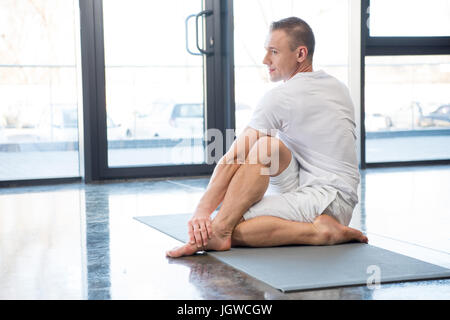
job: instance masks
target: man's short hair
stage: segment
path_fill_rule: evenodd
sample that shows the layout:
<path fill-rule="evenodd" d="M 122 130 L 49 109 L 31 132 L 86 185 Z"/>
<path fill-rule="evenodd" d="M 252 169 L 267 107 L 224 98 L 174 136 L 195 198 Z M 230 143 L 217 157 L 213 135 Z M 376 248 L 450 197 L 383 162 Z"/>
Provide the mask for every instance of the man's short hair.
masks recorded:
<path fill-rule="evenodd" d="M 307 47 L 308 51 L 308 59 L 312 62 L 315 46 L 315 39 L 314 34 L 310 26 L 303 20 L 297 17 L 290 17 L 277 21 L 272 22 L 270 29 L 271 32 L 275 30 L 284 30 L 288 36 L 290 40 L 290 49 L 293 51 L 302 45 Z"/>

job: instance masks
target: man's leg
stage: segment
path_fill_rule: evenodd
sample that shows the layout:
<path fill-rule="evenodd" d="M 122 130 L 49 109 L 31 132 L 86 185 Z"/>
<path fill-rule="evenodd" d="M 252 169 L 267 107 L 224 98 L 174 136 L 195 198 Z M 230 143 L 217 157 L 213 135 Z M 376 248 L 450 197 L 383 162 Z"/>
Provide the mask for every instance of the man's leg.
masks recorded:
<path fill-rule="evenodd" d="M 331 216 L 323 214 L 316 218 L 314 223 L 296 222 L 270 216 L 258 217 L 243 222 L 242 218 L 244 214 L 252 205 L 261 200 L 269 184 L 269 176 L 260 174 L 262 163 L 268 163 L 268 159 L 261 159 L 261 155 L 258 151 L 274 144 L 275 146 L 274 152 L 278 152 L 280 167 L 270 176 L 276 176 L 280 174 L 289 166 L 292 156 L 290 151 L 280 140 L 270 137 L 265 137 L 258 140 L 258 144 L 249 152 L 249 159 L 250 163 L 261 162 L 256 165 L 248 165 L 239 170 L 233 178 L 230 184 L 221 209 L 214 220 L 213 225 L 222 239 L 228 239 L 232 235 L 231 242 L 227 241 L 227 249 L 232 245 L 257 246 L 273 246 L 293 244 L 327 245 L 353 241 L 368 242 L 367 238 L 358 230 L 342 225 Z M 267 155 L 272 156 L 268 151 Z"/>
<path fill-rule="evenodd" d="M 221 207 L 213 222 L 222 234 L 230 237 L 235 227 L 241 220 L 245 212 L 253 205 L 262 199 L 269 185 L 269 180 L 271 176 L 277 176 L 283 172 L 290 164 L 292 157 L 291 151 L 278 139 L 270 136 L 266 136 L 259 139 L 255 145 L 250 151 L 246 160 L 246 164 L 237 171 L 230 184 Z"/>
<path fill-rule="evenodd" d="M 176 257 L 184 255 L 190 255 L 202 249 L 211 250 L 228 250 L 231 246 L 231 236 L 234 228 L 239 222 L 244 214 L 251 206 L 262 198 L 267 189 L 269 182 L 269 175 L 261 174 L 261 170 L 266 169 L 271 166 L 270 158 L 278 162 L 277 171 L 272 174 L 277 175 L 283 171 L 289 165 L 292 156 L 290 150 L 278 139 L 266 136 L 259 139 L 250 151 L 245 164 L 242 164 L 236 172 L 229 185 L 221 207 L 218 213 L 212 222 L 213 233 L 213 237 L 209 240 L 206 248 L 199 248 L 195 245 L 187 244 L 181 247 L 168 251 L 167 256 Z M 268 149 L 269 152 L 260 152 L 264 149 Z"/>
<path fill-rule="evenodd" d="M 279 160 L 278 171 L 272 175 L 279 175 L 289 164 L 292 156 L 290 150 L 278 139 L 271 137 L 264 137 L 259 139 L 248 155 L 246 163 L 239 168 L 231 181 L 220 209 L 212 224 L 214 235 L 205 249 L 188 243 L 183 246 L 167 252 L 167 256 L 176 257 L 187 255 L 191 255 L 200 250 L 228 250 L 232 244 L 232 234 L 245 212 L 255 203 L 261 200 L 269 184 L 269 175 L 261 175 L 261 169 L 268 167 L 266 159 L 261 159 L 260 149 L 272 144 L 276 146 L 275 151 Z M 235 245 L 272 246 L 287 244 L 329 244 L 345 242 L 352 240 L 366 242 L 359 231 L 340 225 L 335 219 L 323 214 L 312 223 L 293 222 L 273 217 L 258 217 L 241 223 L 233 240 Z M 270 152 L 267 156 L 271 156 Z"/>
<path fill-rule="evenodd" d="M 342 225 L 332 217 L 328 215 L 322 214 L 313 223 L 297 222 L 287 220 L 272 216 L 262 216 L 243 221 L 236 226 L 232 235 L 232 246 L 266 247 L 295 244 L 320 245 L 329 245 L 353 241 L 357 241 L 367 243 L 368 239 L 358 230 Z"/>

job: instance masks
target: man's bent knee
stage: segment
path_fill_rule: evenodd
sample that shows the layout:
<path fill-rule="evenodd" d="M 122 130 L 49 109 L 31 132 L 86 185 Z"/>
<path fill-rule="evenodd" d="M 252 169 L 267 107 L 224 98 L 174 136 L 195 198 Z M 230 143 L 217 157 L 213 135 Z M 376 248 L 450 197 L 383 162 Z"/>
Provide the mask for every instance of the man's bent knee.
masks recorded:
<path fill-rule="evenodd" d="M 263 166 L 261 169 L 261 174 L 273 176 L 277 176 L 288 167 L 292 156 L 290 150 L 286 147 L 284 143 L 278 139 L 274 137 L 268 136 L 260 137 L 250 151 L 248 156 L 247 163 L 252 164 L 262 164 Z"/>

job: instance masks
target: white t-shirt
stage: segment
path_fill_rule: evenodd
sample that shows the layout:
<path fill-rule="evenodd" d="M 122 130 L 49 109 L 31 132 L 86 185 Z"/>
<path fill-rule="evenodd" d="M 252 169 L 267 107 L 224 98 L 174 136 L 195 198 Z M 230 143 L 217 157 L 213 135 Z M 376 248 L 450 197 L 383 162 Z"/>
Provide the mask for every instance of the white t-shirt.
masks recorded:
<path fill-rule="evenodd" d="M 248 126 L 261 131 L 276 129 L 277 136 L 291 151 L 300 164 L 300 188 L 306 186 L 330 186 L 336 189 L 346 201 L 354 207 L 358 201 L 357 188 L 360 181 L 357 158 L 354 113 L 354 107 L 347 87 L 337 79 L 320 70 L 315 72 L 305 72 L 299 73 L 281 85 L 267 92 L 259 103 L 254 112 Z"/>

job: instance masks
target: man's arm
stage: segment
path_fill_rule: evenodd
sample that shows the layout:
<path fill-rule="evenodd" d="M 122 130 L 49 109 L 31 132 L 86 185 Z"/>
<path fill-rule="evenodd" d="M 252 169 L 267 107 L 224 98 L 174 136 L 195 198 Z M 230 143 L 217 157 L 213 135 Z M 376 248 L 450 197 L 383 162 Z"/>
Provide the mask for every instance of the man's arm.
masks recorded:
<path fill-rule="evenodd" d="M 247 127 L 238 137 L 224 156 L 219 161 L 214 170 L 206 190 L 199 202 L 193 216 L 188 223 L 188 231 L 191 244 L 203 245 L 206 246 L 207 239 L 211 239 L 212 232 L 210 215 L 218 206 L 222 202 L 224 198 L 231 180 L 238 169 L 245 161 L 250 150 L 256 142 L 263 134 L 254 128 Z"/>

